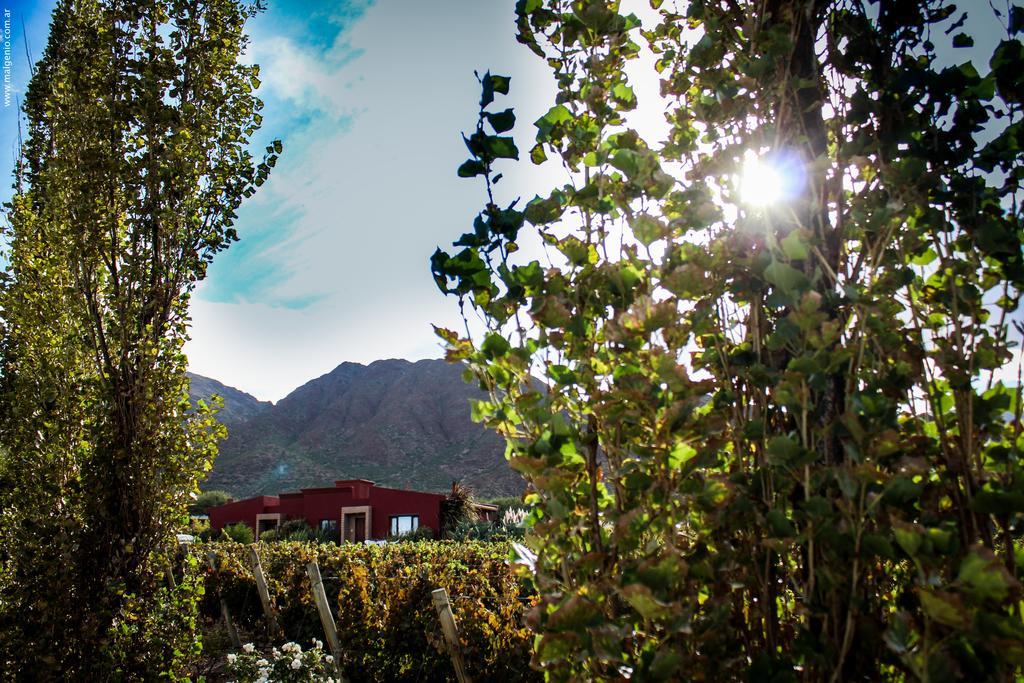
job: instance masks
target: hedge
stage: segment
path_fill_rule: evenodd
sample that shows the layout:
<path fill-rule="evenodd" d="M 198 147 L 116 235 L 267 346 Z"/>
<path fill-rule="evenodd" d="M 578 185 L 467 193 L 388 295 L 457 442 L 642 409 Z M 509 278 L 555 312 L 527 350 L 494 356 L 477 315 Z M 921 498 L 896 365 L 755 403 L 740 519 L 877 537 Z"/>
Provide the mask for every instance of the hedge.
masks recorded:
<path fill-rule="evenodd" d="M 508 564 L 509 544 L 440 541 L 373 545 L 282 542 L 256 545 L 280 623 L 287 638 L 304 644 L 324 636 L 311 594 L 306 564 L 315 559 L 319 565 L 329 599 L 333 601 L 346 674 L 351 681 L 445 681 L 453 679 L 452 664 L 445 650 L 439 621 L 430 596 L 432 589 L 446 588 L 460 632 L 462 650 L 470 675 L 477 680 L 527 681 L 542 680 L 529 666 L 533 634 L 521 624 L 523 615 L 533 599 L 525 595 Z M 211 622 L 220 617 L 220 597 L 226 601 L 232 618 L 245 634 L 269 646 L 282 644 L 269 639 L 249 560 L 248 545 L 233 543 L 207 543 L 194 545 L 192 552 L 200 554 L 201 567 L 208 567 L 206 555 L 211 549 L 218 555 L 218 571 L 207 570 L 202 614 Z"/>

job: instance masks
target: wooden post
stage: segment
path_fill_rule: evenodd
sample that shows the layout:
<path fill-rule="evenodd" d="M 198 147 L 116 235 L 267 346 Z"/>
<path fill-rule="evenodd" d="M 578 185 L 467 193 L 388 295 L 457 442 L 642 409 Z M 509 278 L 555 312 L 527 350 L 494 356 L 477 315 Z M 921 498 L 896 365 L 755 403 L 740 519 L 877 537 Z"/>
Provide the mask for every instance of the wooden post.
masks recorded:
<path fill-rule="evenodd" d="M 335 623 L 329 605 L 317 562 L 313 561 L 307 564 L 307 572 L 311 581 L 312 592 L 331 652 L 334 658 L 335 667 L 342 683 L 348 683 L 342 672 L 342 653 Z"/>
<path fill-rule="evenodd" d="M 168 561 L 165 557 L 164 562 L 164 566 L 165 576 L 167 580 L 170 590 L 175 590 L 177 586 L 176 581 L 174 577 L 173 570 L 169 560 Z"/>
<path fill-rule="evenodd" d="M 226 601 L 220 596 L 220 605 L 222 613 L 231 642 L 235 649 L 241 649 L 241 642 L 236 629 L 230 617 Z M 207 552 L 208 563 L 212 571 L 217 572 L 217 557 L 215 552 L 211 550 Z"/>
<path fill-rule="evenodd" d="M 457 678 L 460 683 L 472 683 L 468 675 L 462 658 L 457 625 L 454 618 L 446 589 L 440 588 L 433 591 L 431 595 L 433 603 L 438 613 L 447 646 Z"/>
<path fill-rule="evenodd" d="M 249 550 L 255 582 L 267 621 L 269 632 L 272 637 L 276 637 L 284 635 L 278 623 L 270 598 L 268 585 L 262 569 L 260 559 L 255 545 L 250 545 Z"/>

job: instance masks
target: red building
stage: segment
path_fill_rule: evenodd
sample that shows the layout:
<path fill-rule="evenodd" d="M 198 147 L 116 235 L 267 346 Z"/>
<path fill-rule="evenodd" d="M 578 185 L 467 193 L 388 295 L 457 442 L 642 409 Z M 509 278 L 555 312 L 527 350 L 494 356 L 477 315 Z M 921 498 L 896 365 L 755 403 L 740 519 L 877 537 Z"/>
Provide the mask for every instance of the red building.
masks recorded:
<path fill-rule="evenodd" d="M 295 493 L 286 493 L 275 496 L 257 496 L 208 509 L 211 527 L 221 529 L 226 525 L 243 522 L 253 528 L 256 536 L 289 520 L 304 520 L 312 527 L 343 533 L 343 540 L 358 542 L 408 533 L 422 527 L 429 527 L 437 537 L 441 526 L 441 510 L 445 495 L 379 487 L 367 479 L 338 480 L 333 487 L 307 488 Z M 484 519 L 489 518 L 496 506 L 478 506 Z"/>

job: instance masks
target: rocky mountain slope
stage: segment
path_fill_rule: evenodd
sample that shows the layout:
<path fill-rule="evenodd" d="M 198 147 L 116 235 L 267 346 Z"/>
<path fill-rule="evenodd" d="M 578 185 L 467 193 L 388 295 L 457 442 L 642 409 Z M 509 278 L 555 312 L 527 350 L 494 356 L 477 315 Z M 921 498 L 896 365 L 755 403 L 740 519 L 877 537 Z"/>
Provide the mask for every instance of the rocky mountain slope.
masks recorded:
<path fill-rule="evenodd" d="M 219 395 L 223 400 L 223 405 L 218 414 L 218 419 L 226 426 L 231 429 L 243 423 L 270 408 L 274 405 L 267 401 L 260 401 L 250 394 L 226 385 L 216 380 L 192 373 L 187 373 L 190 384 L 190 398 L 193 404 L 202 399 L 208 401 L 213 394 Z"/>
<path fill-rule="evenodd" d="M 237 497 L 294 490 L 303 487 L 332 485 L 336 478 L 366 478 L 386 486 L 424 490 L 445 491 L 455 479 L 470 485 L 481 496 L 520 494 L 524 486 L 521 478 L 509 468 L 504 458 L 504 443 L 497 435 L 470 421 L 469 399 L 482 396 L 476 388 L 461 381 L 462 369 L 440 360 L 382 360 L 366 366 L 345 362 L 333 371 L 298 388 L 275 405 L 260 408 L 247 419 L 235 424 L 225 421 L 230 431 L 204 489 L 226 489 Z M 237 406 L 225 396 L 225 408 L 231 404 L 233 415 L 253 405 L 244 401 Z M 193 379 L 193 391 L 203 385 Z"/>

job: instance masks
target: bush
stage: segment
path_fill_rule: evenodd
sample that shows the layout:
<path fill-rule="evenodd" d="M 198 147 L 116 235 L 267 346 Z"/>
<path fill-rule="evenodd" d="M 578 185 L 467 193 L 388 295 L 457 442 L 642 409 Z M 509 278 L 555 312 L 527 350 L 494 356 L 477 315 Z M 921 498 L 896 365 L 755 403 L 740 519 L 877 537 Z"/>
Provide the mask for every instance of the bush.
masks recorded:
<path fill-rule="evenodd" d="M 430 593 L 441 586 L 447 589 L 460 630 L 461 644 L 470 675 L 477 679 L 493 678 L 504 681 L 538 681 L 540 676 L 529 668 L 532 633 L 521 625 L 524 611 L 531 603 L 507 563 L 510 547 L 502 543 L 423 542 L 377 546 L 357 544 L 327 545 L 287 542 L 259 545 L 261 564 L 286 637 L 303 643 L 323 636 L 306 572 L 306 563 L 317 560 L 336 618 L 343 655 L 342 667 L 351 680 L 426 681 L 452 679 L 451 665 Z M 230 543 L 214 543 L 192 551 L 204 553 L 212 549 L 219 555 L 218 572 L 208 572 L 202 613 L 210 624 L 220 619 L 219 597 L 227 602 L 232 619 L 244 632 L 262 634 L 266 627 L 245 547 Z"/>
<path fill-rule="evenodd" d="M 397 535 L 388 535 L 387 541 L 393 543 L 424 541 L 431 541 L 435 540 L 435 534 L 433 529 L 427 526 L 419 526 L 418 528 L 408 533 Z"/>
<path fill-rule="evenodd" d="M 282 682 L 316 682 L 333 683 L 333 656 L 324 652 L 322 642 L 314 639 L 312 648 L 305 651 L 295 642 L 285 643 L 280 649 L 274 648 L 268 653 L 262 653 L 251 643 L 244 645 L 242 653 L 234 653 L 227 655 L 228 669 L 234 680 L 244 683 L 263 682 L 270 680 Z"/>
<path fill-rule="evenodd" d="M 240 544 L 250 544 L 254 542 L 254 534 L 252 528 L 244 523 L 241 522 L 228 525 L 223 528 L 224 533 L 230 540 Z"/>
<path fill-rule="evenodd" d="M 482 520 L 465 520 L 457 524 L 448 532 L 448 536 L 451 540 L 462 541 L 506 542 L 513 540 L 519 540 L 524 537 L 525 529 L 514 522 L 508 523 L 503 519 L 496 522 L 490 522 Z"/>
<path fill-rule="evenodd" d="M 337 530 L 329 530 L 311 527 L 304 519 L 287 520 L 276 529 L 265 531 L 260 535 L 260 541 L 266 543 L 281 541 L 327 543 L 337 543 L 339 539 Z"/>
<path fill-rule="evenodd" d="M 234 500 L 233 496 L 228 492 L 220 490 L 212 490 L 200 493 L 195 500 L 189 507 L 189 513 L 192 515 L 203 515 L 208 514 L 209 508 L 225 504 Z"/>

